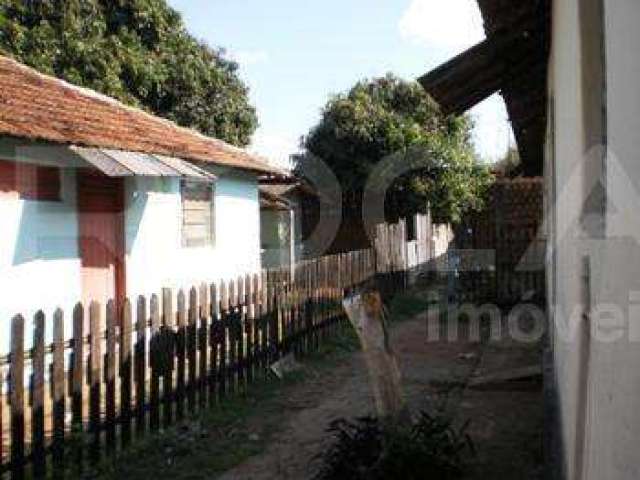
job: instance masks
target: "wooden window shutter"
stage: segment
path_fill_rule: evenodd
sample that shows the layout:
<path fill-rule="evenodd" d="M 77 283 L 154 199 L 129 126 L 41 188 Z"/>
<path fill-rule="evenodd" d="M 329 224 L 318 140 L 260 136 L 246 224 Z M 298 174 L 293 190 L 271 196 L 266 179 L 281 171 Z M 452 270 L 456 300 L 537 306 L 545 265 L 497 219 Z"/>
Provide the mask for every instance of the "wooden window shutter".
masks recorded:
<path fill-rule="evenodd" d="M 188 181 L 184 180 L 181 184 L 182 206 L 183 215 L 182 228 L 182 243 L 184 247 L 197 247 L 213 245 L 214 241 L 214 202 L 213 187 L 211 183 L 206 182 Z"/>

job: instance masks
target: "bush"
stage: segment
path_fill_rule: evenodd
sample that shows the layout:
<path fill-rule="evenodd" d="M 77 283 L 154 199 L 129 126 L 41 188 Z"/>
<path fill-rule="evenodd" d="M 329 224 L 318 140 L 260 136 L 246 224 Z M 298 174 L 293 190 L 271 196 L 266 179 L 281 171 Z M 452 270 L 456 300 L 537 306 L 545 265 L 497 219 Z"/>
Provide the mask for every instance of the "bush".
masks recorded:
<path fill-rule="evenodd" d="M 313 480 L 368 480 L 399 479 L 406 480 L 429 479 L 448 480 L 461 478 L 465 469 L 467 459 L 475 454 L 473 444 L 467 433 L 468 421 L 461 429 L 455 429 L 450 420 L 440 414 L 432 416 L 423 411 L 413 426 L 392 428 L 384 425 L 379 419 L 372 417 L 360 418 L 354 421 L 341 419 L 331 423 L 329 430 L 335 440 L 330 447 L 319 459 L 322 463 L 320 471 Z"/>

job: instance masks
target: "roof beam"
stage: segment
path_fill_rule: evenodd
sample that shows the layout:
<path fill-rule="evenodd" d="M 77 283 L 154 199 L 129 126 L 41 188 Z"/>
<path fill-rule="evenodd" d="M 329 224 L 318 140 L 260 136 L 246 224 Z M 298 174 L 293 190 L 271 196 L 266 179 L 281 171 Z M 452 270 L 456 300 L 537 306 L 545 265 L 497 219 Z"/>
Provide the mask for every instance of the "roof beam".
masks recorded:
<path fill-rule="evenodd" d="M 457 56 L 419 79 L 421 84 L 440 106 L 445 114 L 461 114 L 483 100 L 505 87 L 510 79 L 538 66 L 545 58 L 540 55 L 543 37 L 537 33 L 532 22 L 526 22 L 509 32 L 495 35 Z"/>

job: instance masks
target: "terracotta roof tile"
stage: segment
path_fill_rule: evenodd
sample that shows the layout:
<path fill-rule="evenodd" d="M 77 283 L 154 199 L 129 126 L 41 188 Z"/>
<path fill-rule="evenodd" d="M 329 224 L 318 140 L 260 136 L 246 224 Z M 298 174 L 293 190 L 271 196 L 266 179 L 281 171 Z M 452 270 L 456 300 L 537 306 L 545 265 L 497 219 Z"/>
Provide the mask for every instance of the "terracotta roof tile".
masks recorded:
<path fill-rule="evenodd" d="M 255 171 L 284 173 L 279 169 L 270 165 L 266 161 L 243 150 L 216 139 L 202 135 L 194 130 L 180 127 L 170 121 L 155 116 L 88 89 L 75 86 L 56 78 L 44 75 L 8 57 L 0 56 L 0 134 L 24 138 L 93 147 L 99 147 L 165 155 Z"/>

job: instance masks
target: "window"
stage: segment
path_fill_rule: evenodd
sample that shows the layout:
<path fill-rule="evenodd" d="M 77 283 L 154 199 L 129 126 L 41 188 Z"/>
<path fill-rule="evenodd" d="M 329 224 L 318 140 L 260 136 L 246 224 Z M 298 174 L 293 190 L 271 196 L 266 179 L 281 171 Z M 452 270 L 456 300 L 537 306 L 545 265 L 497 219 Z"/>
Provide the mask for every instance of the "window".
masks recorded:
<path fill-rule="evenodd" d="M 197 247 L 214 245 L 214 196 L 213 185 L 207 182 L 189 181 L 184 180 L 181 184 L 182 210 L 183 214 L 182 229 L 182 245 L 185 247 Z"/>
<path fill-rule="evenodd" d="M 44 201 L 61 201 L 61 190 L 60 169 L 56 167 L 41 166 L 4 160 L 0 160 L 0 192 L 14 192 L 18 194 L 21 199 Z"/>

